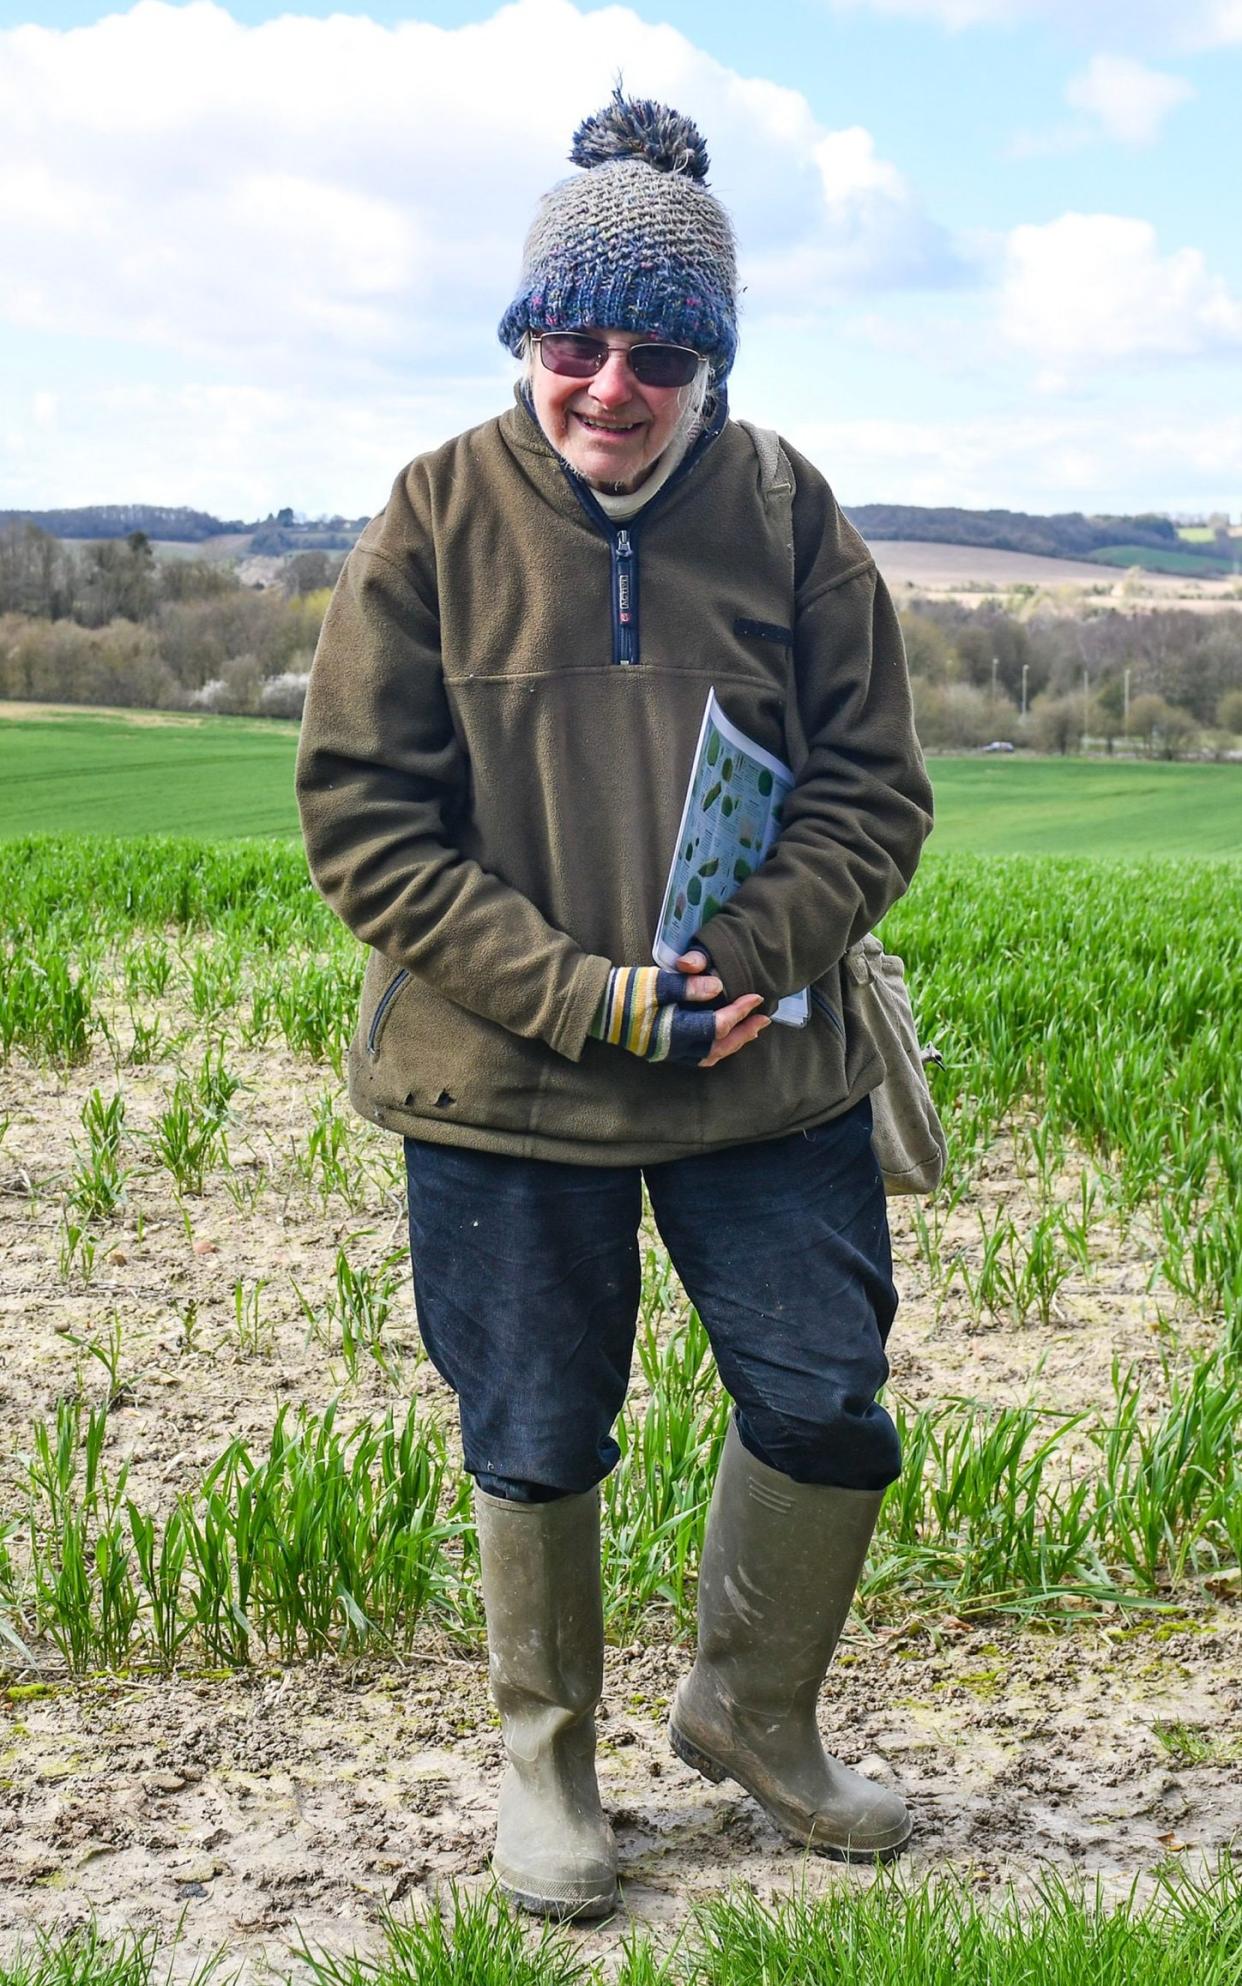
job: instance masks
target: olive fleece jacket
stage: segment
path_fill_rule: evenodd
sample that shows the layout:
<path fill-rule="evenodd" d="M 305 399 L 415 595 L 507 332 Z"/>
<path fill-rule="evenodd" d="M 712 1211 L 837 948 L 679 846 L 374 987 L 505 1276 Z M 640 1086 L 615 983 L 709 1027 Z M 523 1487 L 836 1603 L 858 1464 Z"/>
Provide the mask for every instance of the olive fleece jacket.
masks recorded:
<path fill-rule="evenodd" d="M 315 652 L 298 754 L 297 788 L 310 871 L 325 900 L 371 950 L 348 1074 L 352 1102 L 370 1120 L 408 1136 L 508 1154 L 603 1165 L 649 1163 L 783 1135 L 840 1114 L 882 1079 L 879 1055 L 842 1008 L 839 960 L 907 887 L 931 820 L 931 792 L 914 732 L 900 627 L 869 553 L 814 467 L 789 447 L 796 495 L 774 491 L 748 430 L 720 414 L 649 507 L 618 526 L 557 459 L 520 396 L 512 410 L 410 463 L 344 565 Z M 770 1026 L 754 1044 L 709 1070 L 648 1063 L 587 1035 L 613 964 L 648 963 L 706 698 L 712 686 L 730 719 L 798 772 L 778 846 L 703 932 L 729 997 L 756 990 L 770 1002 L 809 984 L 814 993 L 807 1027 Z"/>

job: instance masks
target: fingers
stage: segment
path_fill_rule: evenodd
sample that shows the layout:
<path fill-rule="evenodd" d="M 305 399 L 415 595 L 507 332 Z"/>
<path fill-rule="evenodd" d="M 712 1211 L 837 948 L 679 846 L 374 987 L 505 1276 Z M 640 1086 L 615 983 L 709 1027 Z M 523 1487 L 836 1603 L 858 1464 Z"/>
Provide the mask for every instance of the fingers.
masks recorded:
<path fill-rule="evenodd" d="M 655 997 L 659 1004 L 683 1005 L 696 1002 L 711 1002 L 723 994 L 723 983 L 715 973 L 688 975 L 679 970 L 658 971 L 655 982 Z"/>
<path fill-rule="evenodd" d="M 722 980 L 710 969 L 710 963 L 706 954 L 694 948 L 678 958 L 675 963 L 677 972 L 686 975 L 678 1001 L 710 1001 L 719 997 L 724 991 Z"/>
<path fill-rule="evenodd" d="M 753 1014 L 764 1004 L 761 994 L 753 993 L 741 996 L 719 1010 L 716 1015 L 716 1035 L 718 1044 L 733 1028 Z"/>
<path fill-rule="evenodd" d="M 723 1035 L 718 1034 L 716 1042 L 711 1052 L 699 1066 L 703 1068 L 709 1068 L 739 1051 L 757 1039 L 764 1030 L 771 1025 L 770 1018 L 760 1013 L 752 1013 L 737 1022 Z"/>
<path fill-rule="evenodd" d="M 693 1002 L 710 1001 L 719 997 L 724 990 L 721 980 L 713 974 L 690 976 L 685 979 L 680 995 L 680 1000 Z"/>
<path fill-rule="evenodd" d="M 711 1051 L 699 1066 L 705 1068 L 712 1067 L 754 1041 L 770 1023 L 768 1017 L 757 1011 L 763 1004 L 762 995 L 747 994 L 730 1003 L 716 1013 L 716 1039 Z"/>

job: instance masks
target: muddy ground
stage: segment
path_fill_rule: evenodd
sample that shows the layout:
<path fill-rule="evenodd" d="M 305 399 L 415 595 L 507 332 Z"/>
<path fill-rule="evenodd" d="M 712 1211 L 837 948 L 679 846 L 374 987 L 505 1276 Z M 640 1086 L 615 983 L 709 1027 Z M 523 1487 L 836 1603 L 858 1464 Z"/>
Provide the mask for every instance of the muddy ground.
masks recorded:
<path fill-rule="evenodd" d="M 134 1500 L 159 1510 L 195 1482 L 234 1434 L 263 1442 L 282 1403 L 342 1397 L 342 1423 L 418 1394 L 437 1413 L 448 1407 L 422 1354 L 404 1274 L 385 1335 L 388 1372 L 364 1356 L 352 1383 L 337 1348 L 312 1336 L 294 1284 L 326 1318 L 338 1247 L 359 1267 L 399 1258 L 404 1242 L 398 1144 L 351 1123 L 357 1205 L 308 1184 L 295 1162 L 326 1090 L 345 1111 L 335 1079 L 273 1045 L 249 1051 L 224 1034 L 225 1064 L 240 1080 L 227 1127 L 229 1167 L 213 1170 L 203 1195 L 179 1199 L 145 1141 L 180 1066 L 194 1073 L 205 1045 L 174 985 L 161 1008 L 165 1029 L 186 1031 L 155 1064 L 126 1066 L 128 1017 L 113 1013 L 115 1049 L 64 1075 L 15 1061 L 0 1076 L 0 1311 L 0 1512 L 19 1510 L 30 1426 L 76 1390 L 101 1402 L 112 1382 L 88 1348 L 122 1329 L 108 1466 L 128 1458 Z M 484 1883 L 500 1745 L 481 1660 L 428 1636 L 409 1660 L 67 1682 L 47 1649 L 29 1667 L 10 1655 L 0 1688 L 0 1956 L 32 1925 L 67 1927 L 95 1910 L 107 1928 L 185 1930 L 177 1976 L 222 1942 L 248 1982 L 285 1972 L 297 1936 L 340 1950 L 369 1942 L 382 1906 L 421 1907 L 445 1878 Z M 1114 1894 L 1170 1856 L 1207 1860 L 1242 1831 L 1242 1612 L 1206 1593 L 1173 1614 L 1115 1614 L 1066 1631 L 911 1617 L 849 1632 L 822 1701 L 824 1736 L 841 1758 L 907 1789 L 918 1827 L 906 1865 L 914 1874 L 948 1863 L 988 1886 L 1010 1879 L 1029 1888 L 1046 1866 L 1100 1876 Z M 917 1248 L 909 1205 L 893 1210 L 903 1305 L 891 1346 L 894 1390 L 915 1407 L 953 1396 L 1071 1411 L 1109 1399 L 1112 1360 L 1137 1366 L 1152 1409 L 1165 1397 L 1164 1362 L 1207 1337 L 1153 1277 L 1154 1243 L 1142 1220 L 1120 1226 L 1098 1177 L 1089 1266 L 1066 1280 L 1047 1325 L 971 1314 L 959 1280 L 937 1291 Z M 707 1786 L 670 1755 L 663 1715 L 687 1651 L 661 1644 L 610 1649 L 601 1729 L 601 1785 L 620 1840 L 626 1912 L 615 1924 L 578 1933 L 587 1952 L 616 1951 L 627 1923 L 675 1928 L 698 1893 L 737 1882 L 764 1892 L 868 1879 L 787 1847 L 737 1788 Z M 85 1139 L 79 1116 L 93 1086 L 106 1097 L 125 1090 L 126 1199 L 99 1233 L 92 1275 L 63 1261 L 65 1195 Z M 980 1219 L 1005 1204 L 1019 1220 L 1034 1204 L 1018 1138 L 999 1139 L 944 1229 L 943 1253 L 977 1257 Z M 1082 1163 L 1068 1159 L 1055 1190 L 1076 1195 Z"/>

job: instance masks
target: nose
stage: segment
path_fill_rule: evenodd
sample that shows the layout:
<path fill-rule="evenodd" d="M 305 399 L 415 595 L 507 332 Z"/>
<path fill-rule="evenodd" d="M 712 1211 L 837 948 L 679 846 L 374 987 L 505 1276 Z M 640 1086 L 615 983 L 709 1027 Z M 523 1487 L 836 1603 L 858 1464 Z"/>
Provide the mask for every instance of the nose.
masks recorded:
<path fill-rule="evenodd" d="M 614 348 L 609 352 L 604 364 L 589 382 L 588 389 L 591 396 L 600 406 L 615 409 L 625 404 L 633 394 L 633 377 L 628 368 L 625 353 Z"/>

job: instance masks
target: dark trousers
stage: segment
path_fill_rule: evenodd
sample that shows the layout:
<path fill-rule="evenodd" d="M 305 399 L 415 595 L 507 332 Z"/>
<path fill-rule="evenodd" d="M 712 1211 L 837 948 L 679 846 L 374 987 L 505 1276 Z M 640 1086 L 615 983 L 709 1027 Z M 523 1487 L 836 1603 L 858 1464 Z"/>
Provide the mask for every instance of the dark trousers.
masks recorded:
<path fill-rule="evenodd" d="M 640 1294 L 641 1183 L 646 1179 L 657 1227 L 688 1295 L 702 1318 L 746 1448 L 795 1481 L 878 1491 L 899 1475 L 900 1455 L 895 1427 L 875 1396 L 889 1374 L 884 1347 L 896 1308 L 884 1190 L 870 1144 L 871 1104 L 867 1101 L 807 1133 L 645 1167 L 594 1167 L 497 1155 L 406 1139 L 410 1245 L 419 1325 L 429 1357 L 458 1397 L 466 1468 L 490 1493 L 537 1500 L 587 1490 L 612 1470 L 620 1454 L 611 1433 L 628 1384 Z"/>

